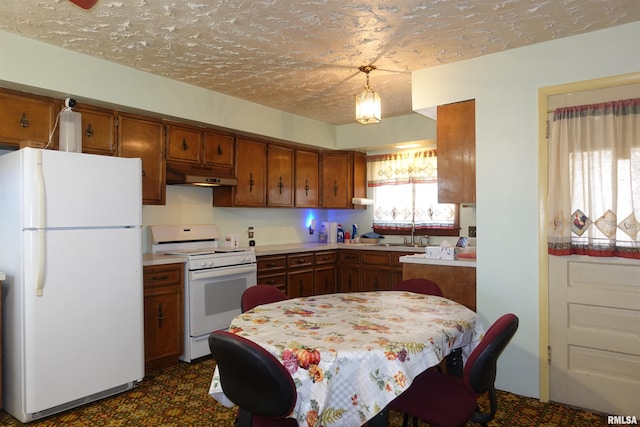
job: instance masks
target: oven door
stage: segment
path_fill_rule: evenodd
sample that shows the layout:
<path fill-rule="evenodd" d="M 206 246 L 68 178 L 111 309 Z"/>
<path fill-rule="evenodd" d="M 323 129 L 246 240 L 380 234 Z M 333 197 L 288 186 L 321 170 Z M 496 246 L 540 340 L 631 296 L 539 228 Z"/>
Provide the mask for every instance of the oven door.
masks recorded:
<path fill-rule="evenodd" d="M 191 337 L 207 334 L 216 330 L 228 328 L 233 318 L 241 313 L 241 295 L 248 287 L 256 285 L 257 277 L 257 269 L 256 264 L 195 271 L 189 272 L 189 309 L 189 332 Z"/>

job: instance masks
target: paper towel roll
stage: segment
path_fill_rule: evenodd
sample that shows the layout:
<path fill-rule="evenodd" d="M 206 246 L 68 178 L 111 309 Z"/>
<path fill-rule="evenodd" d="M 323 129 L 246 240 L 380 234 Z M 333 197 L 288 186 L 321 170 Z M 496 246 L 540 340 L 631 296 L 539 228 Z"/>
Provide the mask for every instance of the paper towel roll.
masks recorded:
<path fill-rule="evenodd" d="M 322 223 L 326 230 L 327 230 L 328 238 L 327 242 L 330 243 L 337 243 L 337 222 L 324 222 Z"/>

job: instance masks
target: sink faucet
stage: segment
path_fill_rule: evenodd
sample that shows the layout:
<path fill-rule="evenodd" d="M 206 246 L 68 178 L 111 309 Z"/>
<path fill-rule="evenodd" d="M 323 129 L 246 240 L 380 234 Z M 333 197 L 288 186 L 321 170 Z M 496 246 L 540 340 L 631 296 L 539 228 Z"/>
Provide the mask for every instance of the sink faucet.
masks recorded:
<path fill-rule="evenodd" d="M 410 237 L 410 241 L 407 241 L 407 237 L 406 236 L 403 240 L 405 245 L 411 246 L 415 246 L 416 245 L 415 238 L 415 224 L 412 223 L 411 233 Z"/>

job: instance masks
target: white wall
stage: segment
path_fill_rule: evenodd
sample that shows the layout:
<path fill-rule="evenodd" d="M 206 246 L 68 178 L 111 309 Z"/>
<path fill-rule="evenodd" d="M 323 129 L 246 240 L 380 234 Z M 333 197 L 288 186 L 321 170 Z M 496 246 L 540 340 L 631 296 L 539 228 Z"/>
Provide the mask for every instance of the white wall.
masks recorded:
<path fill-rule="evenodd" d="M 637 43 L 640 32 L 640 22 L 512 50 L 475 59 L 426 69 L 412 73 L 414 111 L 437 105 L 476 98 L 477 223 L 481 224 L 477 257 L 478 309 L 487 325 L 505 312 L 515 312 L 520 318 L 520 328 L 511 345 L 500 360 L 497 387 L 528 396 L 539 397 L 539 327 L 538 296 L 539 264 L 538 249 L 540 209 L 542 205 L 539 200 L 538 147 L 538 88 L 640 71 L 640 49 Z"/>

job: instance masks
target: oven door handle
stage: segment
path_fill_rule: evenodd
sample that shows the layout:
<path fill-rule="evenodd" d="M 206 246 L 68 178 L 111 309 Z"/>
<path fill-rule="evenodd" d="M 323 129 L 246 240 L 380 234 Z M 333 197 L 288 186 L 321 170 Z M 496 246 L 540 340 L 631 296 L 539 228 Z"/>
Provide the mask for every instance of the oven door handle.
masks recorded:
<path fill-rule="evenodd" d="M 244 274 L 257 272 L 257 264 L 249 264 L 245 266 L 241 266 L 225 267 L 202 270 L 190 271 L 190 279 L 195 280 L 207 278 L 225 277 Z"/>

